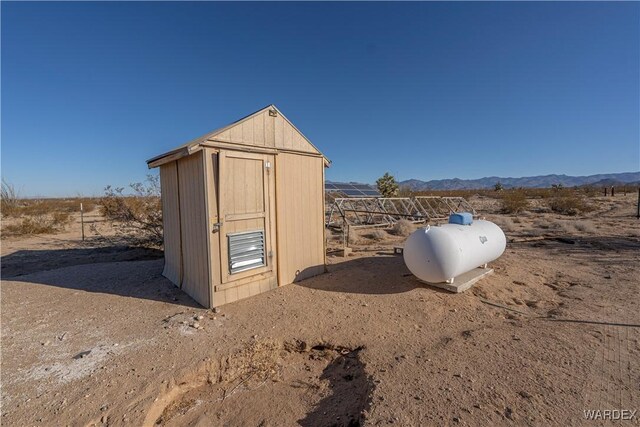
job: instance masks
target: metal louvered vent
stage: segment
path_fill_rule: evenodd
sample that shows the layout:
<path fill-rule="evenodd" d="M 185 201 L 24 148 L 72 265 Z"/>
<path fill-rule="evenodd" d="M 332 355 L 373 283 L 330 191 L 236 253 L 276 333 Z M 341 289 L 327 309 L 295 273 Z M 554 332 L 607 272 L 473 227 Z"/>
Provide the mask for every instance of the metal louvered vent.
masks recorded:
<path fill-rule="evenodd" d="M 228 240 L 229 268 L 231 274 L 236 273 L 265 265 L 264 236 L 264 230 L 230 234 L 227 235 Z"/>

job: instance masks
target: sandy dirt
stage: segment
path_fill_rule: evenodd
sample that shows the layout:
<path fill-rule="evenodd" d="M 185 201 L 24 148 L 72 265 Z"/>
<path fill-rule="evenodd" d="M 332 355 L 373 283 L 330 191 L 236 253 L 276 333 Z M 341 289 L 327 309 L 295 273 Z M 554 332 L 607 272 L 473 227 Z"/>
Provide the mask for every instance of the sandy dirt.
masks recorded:
<path fill-rule="evenodd" d="M 640 222 L 635 217 L 635 196 L 597 199 L 598 210 L 572 219 L 538 209 L 521 217 L 499 215 L 493 199 L 473 199 L 480 212 L 504 227 L 510 242 L 504 255 L 492 265 L 496 272 L 463 294 L 450 294 L 418 282 L 391 249 L 404 239 L 391 236 L 380 243 L 360 234 L 354 240 L 353 257 L 328 256 L 329 273 L 222 307 L 218 314 L 202 308 L 161 276 L 163 262 L 158 251 L 127 248 L 100 234 L 80 243 L 76 223 L 65 234 L 2 241 L 1 327 L 2 425 L 73 426 L 96 425 L 236 426 L 479 425 L 588 425 L 583 410 L 640 410 Z M 638 425 L 640 414 L 625 425 Z M 337 236 L 329 247 L 336 248 Z"/>

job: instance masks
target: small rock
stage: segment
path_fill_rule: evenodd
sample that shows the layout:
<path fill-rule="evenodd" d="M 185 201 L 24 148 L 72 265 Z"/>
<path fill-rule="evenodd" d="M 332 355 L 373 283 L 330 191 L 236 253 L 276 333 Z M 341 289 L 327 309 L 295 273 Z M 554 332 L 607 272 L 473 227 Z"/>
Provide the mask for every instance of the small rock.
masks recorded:
<path fill-rule="evenodd" d="M 42 347 L 43 346 L 47 346 L 51 344 L 51 343 L 48 339 L 47 341 L 41 342 Z"/>
<path fill-rule="evenodd" d="M 458 417 L 453 417 L 453 422 L 458 423 L 460 422 L 460 418 Z"/>
<path fill-rule="evenodd" d="M 533 396 L 532 395 L 525 391 L 520 391 L 519 394 L 522 398 L 529 399 Z"/>
<path fill-rule="evenodd" d="M 213 313 L 220 313 L 220 309 L 217 307 L 215 307 L 212 309 Z"/>
<path fill-rule="evenodd" d="M 106 424 L 108 420 L 108 417 L 105 415 L 104 414 L 101 418 L 101 423 Z"/>
<path fill-rule="evenodd" d="M 91 353 L 91 350 L 87 350 L 79 353 L 74 356 L 73 357 L 74 360 L 77 360 L 83 358 L 87 356 Z"/>
<path fill-rule="evenodd" d="M 195 322 L 190 325 L 190 326 L 196 329 L 198 329 L 200 326 L 201 325 L 197 322 Z"/>
<path fill-rule="evenodd" d="M 507 418 L 512 420 L 513 418 L 513 412 L 512 408 L 508 407 L 506 407 L 504 412 L 504 416 Z"/>
<path fill-rule="evenodd" d="M 204 317 L 205 316 L 199 315 L 194 318 L 197 320 L 202 320 Z"/>

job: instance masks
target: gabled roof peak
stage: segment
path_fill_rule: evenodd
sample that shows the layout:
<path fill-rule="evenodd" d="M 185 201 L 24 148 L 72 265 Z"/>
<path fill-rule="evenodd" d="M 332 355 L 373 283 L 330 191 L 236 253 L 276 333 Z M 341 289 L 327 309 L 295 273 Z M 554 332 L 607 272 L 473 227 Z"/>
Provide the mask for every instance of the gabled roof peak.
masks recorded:
<path fill-rule="evenodd" d="M 170 151 L 155 157 L 146 161 L 150 169 L 178 158 L 192 154 L 200 149 L 203 144 L 213 144 L 217 143 L 244 146 L 255 146 L 276 151 L 285 151 L 305 153 L 316 155 L 323 155 L 300 130 L 272 103 L 228 125 L 224 126 L 192 140 Z M 325 158 L 326 164 L 330 162 Z M 268 120 L 273 117 L 273 121 Z"/>

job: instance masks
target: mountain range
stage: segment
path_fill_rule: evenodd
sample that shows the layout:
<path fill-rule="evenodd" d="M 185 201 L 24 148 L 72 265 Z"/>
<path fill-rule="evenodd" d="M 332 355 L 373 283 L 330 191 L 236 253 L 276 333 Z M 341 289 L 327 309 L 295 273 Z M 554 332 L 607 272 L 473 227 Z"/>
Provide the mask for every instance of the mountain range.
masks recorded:
<path fill-rule="evenodd" d="M 607 186 L 623 184 L 640 184 L 640 172 L 626 172 L 622 173 L 599 174 L 586 176 L 570 176 L 562 174 L 558 175 L 555 174 L 516 178 L 510 177 L 500 177 L 494 176 L 475 179 L 459 179 L 459 178 L 423 181 L 416 179 L 411 179 L 399 182 L 400 187 L 404 187 L 413 190 L 446 190 L 469 189 L 482 189 L 493 188 L 498 181 L 506 188 L 516 188 L 520 187 L 537 188 L 548 188 L 555 184 L 561 184 L 565 187 L 583 186 L 587 185 L 600 186 Z"/>

